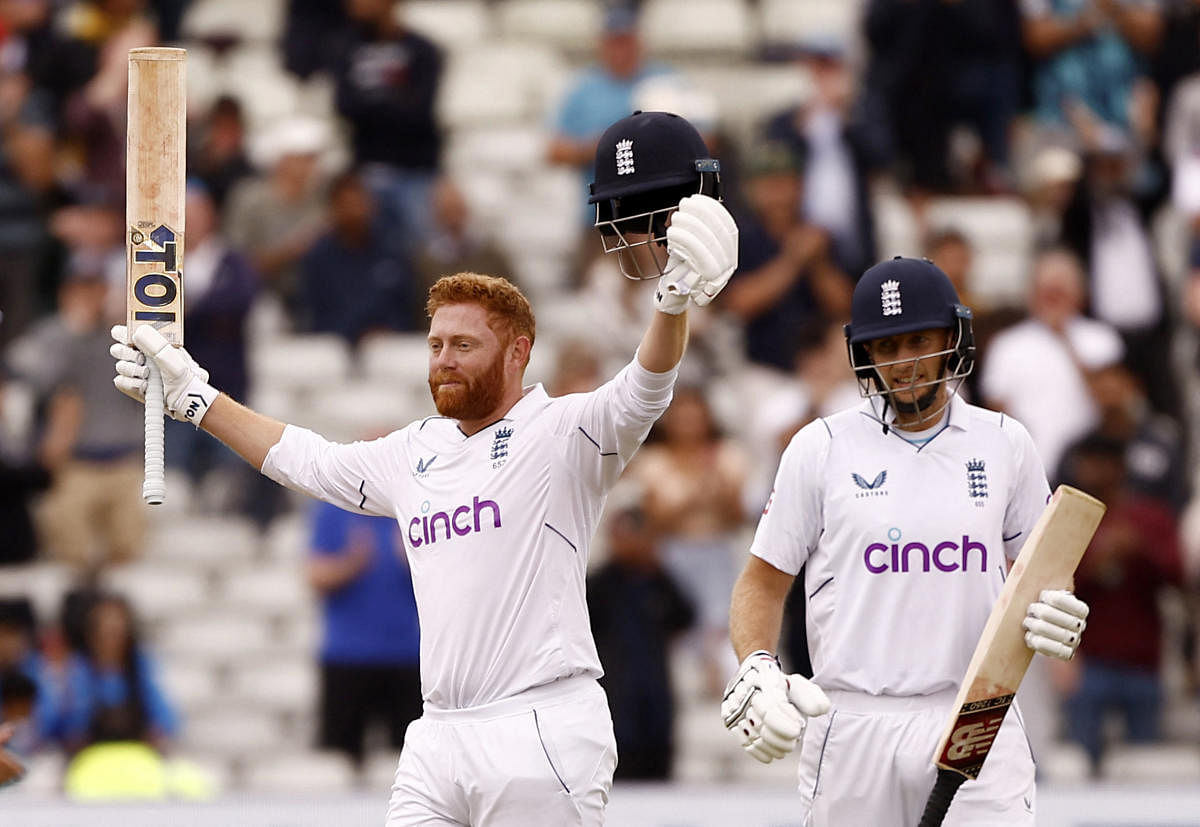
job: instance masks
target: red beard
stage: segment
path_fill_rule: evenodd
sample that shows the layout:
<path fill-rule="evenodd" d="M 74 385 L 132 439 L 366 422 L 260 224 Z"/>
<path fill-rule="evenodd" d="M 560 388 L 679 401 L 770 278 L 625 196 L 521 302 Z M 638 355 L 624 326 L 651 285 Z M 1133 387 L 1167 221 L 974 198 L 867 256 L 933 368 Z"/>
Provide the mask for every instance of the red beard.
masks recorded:
<path fill-rule="evenodd" d="M 429 387 L 437 410 L 440 415 L 462 421 L 472 422 L 484 419 L 494 413 L 500 402 L 504 388 L 503 351 L 478 377 L 471 377 L 459 372 L 444 370 L 430 376 Z M 453 387 L 443 387 L 443 383 L 452 381 L 461 383 Z"/>

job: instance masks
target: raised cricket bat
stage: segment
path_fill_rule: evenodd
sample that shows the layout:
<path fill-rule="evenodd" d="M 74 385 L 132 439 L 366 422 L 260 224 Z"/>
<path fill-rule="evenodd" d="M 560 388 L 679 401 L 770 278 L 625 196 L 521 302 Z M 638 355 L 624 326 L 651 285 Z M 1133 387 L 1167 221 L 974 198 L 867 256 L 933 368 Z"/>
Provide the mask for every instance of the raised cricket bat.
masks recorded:
<path fill-rule="evenodd" d="M 185 180 L 186 50 L 177 48 L 149 47 L 131 49 L 128 54 L 128 101 L 126 175 L 127 279 L 127 329 L 130 337 L 137 326 L 151 324 L 173 345 L 183 345 L 183 302 L 182 277 L 184 245 Z M 145 465 L 143 497 L 148 504 L 161 504 L 165 498 L 163 394 L 162 378 L 152 360 L 147 360 L 150 371 L 145 408 Z"/>
<path fill-rule="evenodd" d="M 919 827 L 940 827 L 958 787 L 966 780 L 977 778 L 1034 653 L 1025 645 L 1023 623 L 1029 604 L 1035 601 L 1043 589 L 1072 589 L 1074 572 L 1105 511 L 1105 504 L 1074 487 L 1059 485 L 1015 561 L 984 628 L 957 695 L 949 721 L 932 758 L 938 768 L 936 782 L 927 802 Z"/>

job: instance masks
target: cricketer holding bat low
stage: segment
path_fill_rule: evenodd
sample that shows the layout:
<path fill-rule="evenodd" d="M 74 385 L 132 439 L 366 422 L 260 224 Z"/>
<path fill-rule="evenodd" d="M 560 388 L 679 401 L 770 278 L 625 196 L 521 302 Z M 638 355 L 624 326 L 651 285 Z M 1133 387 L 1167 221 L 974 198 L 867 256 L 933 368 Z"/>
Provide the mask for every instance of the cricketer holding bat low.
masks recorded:
<path fill-rule="evenodd" d="M 868 268 L 856 285 L 847 335 L 849 357 L 865 399 L 859 406 L 816 420 L 797 433 L 782 456 L 775 484 L 752 543 L 751 556 L 731 596 L 731 642 L 742 664 L 726 691 L 722 712 L 727 727 L 753 757 L 768 763 L 799 747 L 799 807 L 805 827 L 917 824 L 936 776 L 931 758 L 973 652 L 1009 569 L 1046 505 L 1049 491 L 1044 469 L 1026 429 L 1010 417 L 968 404 L 955 391 L 974 363 L 972 320 L 946 275 L 928 260 L 896 258 Z M 979 778 L 960 787 L 945 825 L 1032 825 L 1034 821 L 1034 759 L 1016 706 L 1005 719 Z M 1068 660 L 1078 646 L 1088 607 L 1068 592 L 1046 590 L 1027 608 L 1025 644 L 1037 652 Z M 785 596 L 803 565 L 808 640 L 815 674 L 812 680 L 783 673 L 775 657 Z"/>
<path fill-rule="evenodd" d="M 550 398 L 540 385 L 521 386 L 535 336 L 534 314 L 524 296 L 506 280 L 466 273 L 442 278 L 430 290 L 429 383 L 438 413 L 369 443 L 339 444 L 251 411 L 216 391 L 183 349 L 168 346 L 152 328 L 141 327 L 132 334 L 140 353 L 123 344 L 124 330 L 114 330 L 118 389 L 144 399 L 147 356 L 160 364 L 170 415 L 196 422 L 272 479 L 349 510 L 396 518 L 405 542 L 421 624 L 421 671 L 424 713 L 407 731 L 388 807 L 387 825 L 507 827 L 601 825 L 617 758 L 607 700 L 597 680 L 602 672 L 588 623 L 584 584 L 588 548 L 610 488 L 669 402 L 687 337 L 687 307 L 706 304 L 722 289 L 736 266 L 737 229 L 719 197 L 719 167 L 687 120 L 664 113 L 637 113 L 610 126 L 598 145 L 592 201 L 597 204 L 597 227 L 624 265 L 654 273 L 656 309 L 634 358 L 617 376 L 594 392 Z"/>

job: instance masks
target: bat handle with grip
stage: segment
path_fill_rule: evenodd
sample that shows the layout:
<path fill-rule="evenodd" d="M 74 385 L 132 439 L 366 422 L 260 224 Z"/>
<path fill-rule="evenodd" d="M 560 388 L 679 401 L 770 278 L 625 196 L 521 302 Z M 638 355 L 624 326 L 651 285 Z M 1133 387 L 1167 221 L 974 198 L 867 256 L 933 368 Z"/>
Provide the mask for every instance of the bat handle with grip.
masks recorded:
<path fill-rule="evenodd" d="M 149 370 L 145 402 L 145 465 L 144 469 L 143 498 L 148 505 L 159 505 L 163 503 L 165 495 L 164 438 L 164 409 L 163 384 L 160 369 L 151 358 L 146 363 Z"/>
<path fill-rule="evenodd" d="M 929 795 L 924 812 L 919 823 L 918 827 L 941 827 L 953 799 L 959 787 L 967 777 L 956 771 L 939 767 L 935 784 Z"/>

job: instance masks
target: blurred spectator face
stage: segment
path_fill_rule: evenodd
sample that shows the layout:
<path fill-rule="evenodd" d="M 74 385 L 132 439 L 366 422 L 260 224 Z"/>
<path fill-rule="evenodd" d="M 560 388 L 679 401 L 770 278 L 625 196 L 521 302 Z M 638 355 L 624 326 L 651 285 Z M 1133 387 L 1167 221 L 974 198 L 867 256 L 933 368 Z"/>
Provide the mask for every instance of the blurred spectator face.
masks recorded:
<path fill-rule="evenodd" d="M 853 78 L 840 55 L 833 52 L 821 52 L 808 55 L 803 62 L 813 81 L 818 102 L 827 108 L 840 109 L 850 103 L 853 91 Z"/>
<path fill-rule="evenodd" d="M 438 226 L 455 236 L 461 236 L 465 234 L 469 218 L 469 209 L 466 201 L 456 184 L 448 178 L 439 179 L 434 189 L 432 199 L 432 205 L 435 220 Z"/>
<path fill-rule="evenodd" d="M 186 242 L 190 245 L 198 245 L 212 237 L 218 224 L 218 218 L 216 208 L 211 195 L 206 188 L 199 186 L 188 186 L 186 196 L 185 234 Z"/>
<path fill-rule="evenodd" d="M 36 29 L 46 21 L 50 10 L 50 0 L 0 0 L 0 19 L 3 23 L 5 28 L 13 32 L 27 32 Z"/>
<path fill-rule="evenodd" d="M 132 621 L 127 606 L 120 600 L 105 597 L 95 604 L 89 614 L 88 643 L 92 657 L 100 663 L 123 663 L 129 654 L 132 635 Z"/>
<path fill-rule="evenodd" d="M 244 143 L 245 127 L 240 106 L 233 98 L 221 98 L 214 106 L 208 126 L 206 149 L 213 155 L 220 158 L 225 158 L 233 156 L 240 152 Z"/>
<path fill-rule="evenodd" d="M 1088 187 L 1094 198 L 1101 200 L 1127 194 L 1131 187 L 1133 166 L 1127 153 L 1099 153 L 1089 159 L 1087 167 Z"/>
<path fill-rule="evenodd" d="M 277 161 L 273 169 L 273 177 L 288 193 L 301 194 L 306 191 L 317 170 L 318 155 L 306 153 L 291 153 L 283 156 Z"/>
<path fill-rule="evenodd" d="M 566 343 L 559 350 L 555 373 L 551 385 L 555 396 L 594 390 L 602 384 L 601 367 L 594 349 L 585 342 L 574 340 Z"/>
<path fill-rule="evenodd" d="M 955 233 L 947 233 L 930 246 L 928 253 L 929 259 L 946 273 L 960 296 L 968 292 L 967 283 L 972 261 L 972 250 L 965 238 Z"/>
<path fill-rule="evenodd" d="M 1131 371 L 1119 364 L 1113 364 L 1100 369 L 1092 374 L 1089 382 L 1093 397 L 1102 412 L 1131 413 L 1140 405 L 1143 395 L 1137 379 Z"/>
<path fill-rule="evenodd" d="M 337 231 L 344 235 L 360 236 L 368 233 L 372 225 L 375 207 L 373 198 L 357 174 L 341 180 L 330 192 L 330 220 Z"/>
<path fill-rule="evenodd" d="M 89 270 L 69 274 L 59 291 L 58 298 L 60 315 L 69 328 L 77 332 L 85 332 L 91 330 L 105 318 L 107 300 L 109 292 L 106 277 L 98 270 Z"/>
<path fill-rule="evenodd" d="M 346 12 L 351 19 L 363 22 L 376 22 L 386 19 L 392 12 L 392 8 L 395 4 L 395 0 L 346 0 L 345 5 Z"/>
<path fill-rule="evenodd" d="M 631 29 L 605 32 L 600 45 L 600 62 L 610 74 L 618 78 L 631 78 L 636 74 L 641 62 L 641 52 L 640 41 L 635 31 Z"/>
<path fill-rule="evenodd" d="M 1072 254 L 1064 251 L 1051 251 L 1041 255 L 1034 264 L 1034 279 L 1030 299 L 1030 314 L 1055 330 L 1063 330 L 1067 321 L 1080 313 L 1084 302 L 1084 281 L 1080 264 Z"/>
<path fill-rule="evenodd" d="M 797 218 L 803 179 L 798 174 L 786 171 L 773 171 L 754 175 L 748 183 L 747 192 L 750 203 L 768 227 L 787 226 L 795 222 Z"/>
<path fill-rule="evenodd" d="M 715 431 L 710 410 L 706 400 L 698 389 L 686 388 L 676 390 L 674 399 L 663 417 L 663 428 L 667 441 L 682 444 L 692 444 L 709 440 Z"/>
<path fill-rule="evenodd" d="M 658 564 L 657 552 L 653 535 L 648 527 L 646 515 L 640 507 L 631 507 L 614 514 L 609 523 L 609 549 L 611 558 L 620 564 L 639 569 L 655 569 Z"/>
<path fill-rule="evenodd" d="M 19 665 L 28 653 L 29 645 L 27 631 L 22 625 L 3 621 L 0 625 L 0 670 Z"/>
<path fill-rule="evenodd" d="M 1111 502 L 1123 484 L 1125 476 L 1125 464 L 1123 453 L 1114 448 L 1080 448 L 1069 459 L 1073 483 L 1079 488 L 1107 502 Z"/>

